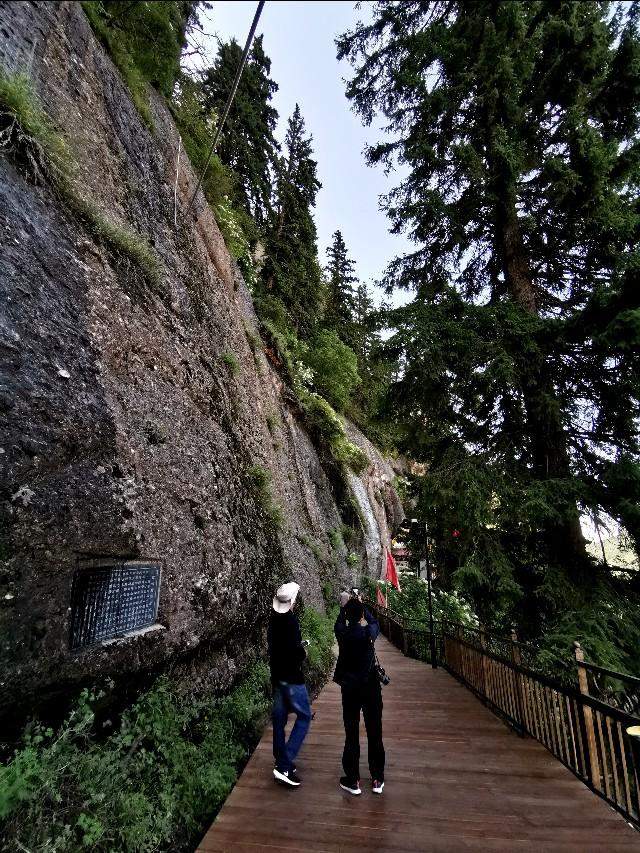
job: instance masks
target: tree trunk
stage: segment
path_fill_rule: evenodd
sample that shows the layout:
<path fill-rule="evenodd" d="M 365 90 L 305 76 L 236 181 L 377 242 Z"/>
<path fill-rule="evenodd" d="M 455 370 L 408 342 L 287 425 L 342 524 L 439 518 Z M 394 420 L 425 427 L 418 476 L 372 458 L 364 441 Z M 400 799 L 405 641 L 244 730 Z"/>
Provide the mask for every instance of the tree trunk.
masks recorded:
<path fill-rule="evenodd" d="M 536 478 L 542 480 L 571 478 L 570 462 L 560 408 L 553 382 L 552 374 L 543 352 L 536 357 L 528 353 L 517 353 L 529 437 L 531 442 L 532 461 Z M 536 294 L 517 217 L 515 198 L 510 188 L 503 185 L 497 194 L 496 217 L 496 245 L 501 255 L 503 272 L 510 296 L 525 313 L 538 315 Z M 547 529 L 546 538 L 550 554 L 561 564 L 569 566 L 583 566 L 586 555 L 586 542 L 582 533 L 578 509 L 574 502 L 569 502 L 560 521 Z"/>

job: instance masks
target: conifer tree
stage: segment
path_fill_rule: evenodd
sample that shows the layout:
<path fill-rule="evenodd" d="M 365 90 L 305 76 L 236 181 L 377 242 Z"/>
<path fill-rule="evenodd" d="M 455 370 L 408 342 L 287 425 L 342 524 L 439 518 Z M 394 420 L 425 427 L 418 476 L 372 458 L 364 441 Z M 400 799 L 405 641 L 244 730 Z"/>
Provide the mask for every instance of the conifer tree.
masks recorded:
<path fill-rule="evenodd" d="M 264 52 L 261 35 L 254 40 L 250 56 L 243 72 L 217 148 L 217 153 L 222 163 L 232 169 L 238 178 L 234 201 L 262 227 L 269 217 L 272 205 L 273 169 L 279 147 L 273 135 L 279 115 L 270 102 L 278 87 L 270 77 L 271 62 Z M 221 45 L 213 67 L 206 72 L 203 82 L 203 111 L 206 116 L 213 110 L 220 115 L 227 100 L 242 54 L 242 48 L 234 39 Z"/>
<path fill-rule="evenodd" d="M 442 556 L 449 561 L 449 574 L 471 594 L 484 618 L 518 617 L 532 633 L 559 622 L 566 608 L 588 607 L 605 635 L 613 635 L 611 612 L 621 613 L 619 596 L 606 614 L 602 603 L 609 593 L 625 591 L 623 575 L 607 576 L 587 558 L 579 517 L 581 510 L 606 511 L 622 522 L 639 544 L 640 450 L 638 442 L 640 322 L 638 236 L 640 53 L 636 11 L 610 15 L 610 3 L 496 2 L 414 2 L 376 4 L 373 23 L 359 26 L 339 40 L 339 57 L 349 57 L 356 69 L 347 91 L 366 123 L 381 111 L 393 136 L 368 150 L 370 163 L 404 163 L 408 176 L 385 200 L 395 230 L 408 229 L 416 250 L 393 261 L 386 274 L 386 285 L 412 288 L 416 300 L 393 314 L 397 332 L 390 345 L 406 367 L 395 398 L 407 447 L 417 459 L 430 463 L 425 507 L 443 542 L 454 527 L 462 534 Z"/>
<path fill-rule="evenodd" d="M 323 301 L 321 272 L 317 257 L 317 234 L 312 212 L 314 207 L 317 193 L 321 186 L 316 174 L 317 164 L 312 155 L 312 138 L 306 135 L 305 123 L 298 104 L 289 120 L 285 140 L 285 155 L 279 159 L 277 169 L 277 203 L 266 235 L 265 248 L 266 255 L 262 273 L 264 295 L 278 300 L 285 308 L 291 325 L 298 335 L 308 335 L 315 327 L 320 317 Z"/>
<path fill-rule="evenodd" d="M 353 303 L 353 311 L 352 315 L 354 327 L 353 346 L 360 363 L 364 364 L 369 358 L 373 343 L 376 337 L 377 326 L 375 308 L 373 301 L 366 284 L 362 282 L 356 287 Z"/>
<path fill-rule="evenodd" d="M 335 330 L 340 338 L 347 344 L 353 347 L 355 298 L 353 288 L 358 279 L 355 273 L 355 262 L 349 258 L 343 236 L 340 230 L 336 230 L 333 235 L 333 242 L 327 249 L 328 264 L 326 268 L 327 284 L 325 315 L 325 326 Z"/>

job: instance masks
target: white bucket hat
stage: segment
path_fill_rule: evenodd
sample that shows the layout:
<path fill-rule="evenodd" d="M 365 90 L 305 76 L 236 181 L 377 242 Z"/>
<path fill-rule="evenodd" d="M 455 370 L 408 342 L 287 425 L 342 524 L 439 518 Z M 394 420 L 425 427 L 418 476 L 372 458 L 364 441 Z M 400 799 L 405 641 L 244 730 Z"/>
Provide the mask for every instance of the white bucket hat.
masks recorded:
<path fill-rule="evenodd" d="M 296 582 L 290 582 L 282 585 L 277 589 L 275 597 L 273 599 L 273 609 L 278 613 L 285 613 L 292 609 L 295 603 L 300 587 Z"/>

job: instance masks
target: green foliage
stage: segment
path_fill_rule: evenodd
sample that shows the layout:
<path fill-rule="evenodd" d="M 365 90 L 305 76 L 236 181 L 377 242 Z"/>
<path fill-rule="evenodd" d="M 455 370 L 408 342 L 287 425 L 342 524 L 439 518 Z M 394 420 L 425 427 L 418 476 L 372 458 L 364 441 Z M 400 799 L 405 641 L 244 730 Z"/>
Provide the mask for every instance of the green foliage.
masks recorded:
<path fill-rule="evenodd" d="M 179 73 L 181 52 L 186 42 L 185 35 L 188 27 L 197 21 L 197 2 L 126 2 L 122 0 L 83 0 L 82 5 L 95 34 L 109 53 L 129 89 L 133 101 L 141 116 L 149 128 L 153 130 L 153 121 L 149 105 L 147 84 L 151 84 L 166 96 L 170 96 Z"/>
<path fill-rule="evenodd" d="M 358 373 L 356 354 L 338 336 L 335 331 L 321 330 L 303 356 L 304 363 L 313 370 L 313 384 L 316 391 L 325 398 L 336 411 L 343 412 L 348 404 L 352 394 L 360 380 Z"/>
<path fill-rule="evenodd" d="M 275 163 L 278 146 L 274 136 L 278 114 L 270 102 L 278 87 L 269 77 L 271 62 L 263 50 L 262 36 L 258 36 L 254 41 L 249 58 L 239 82 L 238 88 L 223 130 L 218 147 L 219 158 L 233 173 L 236 179 L 231 197 L 235 210 L 241 210 L 255 221 L 260 230 L 272 213 L 272 169 Z M 220 114 L 226 103 L 242 54 L 242 48 L 234 39 L 229 42 L 221 44 L 213 66 L 205 72 L 201 85 L 203 110 L 205 114 Z"/>
<path fill-rule="evenodd" d="M 44 177 L 55 184 L 69 184 L 75 169 L 75 162 L 65 139 L 56 129 L 44 110 L 30 78 L 26 74 L 6 75 L 0 71 L 0 141 L 1 149 L 9 154 L 37 180 Z"/>
<path fill-rule="evenodd" d="M 207 160 L 218 117 L 215 112 L 206 108 L 201 81 L 182 72 L 177 79 L 170 107 L 180 132 L 184 147 L 194 170 L 197 174 L 201 173 Z M 222 204 L 233 207 L 230 200 L 234 195 L 237 178 L 231 169 L 223 165 L 218 155 L 214 154 L 211 158 L 202 182 L 202 190 L 207 200 L 213 209 Z M 238 213 L 234 209 L 234 217 L 238 219 Z"/>
<path fill-rule="evenodd" d="M 256 273 L 249 241 L 243 228 L 240 215 L 231 206 L 227 197 L 217 204 L 214 209 L 217 223 L 225 240 L 226 245 L 230 253 L 237 261 L 246 282 L 250 287 L 254 287 L 256 282 Z"/>
<path fill-rule="evenodd" d="M 288 324 L 296 336 L 305 337 L 316 327 L 323 300 L 322 278 L 317 258 L 317 237 L 312 212 L 320 185 L 316 175 L 317 164 L 312 156 L 311 137 L 307 137 L 305 123 L 297 104 L 293 114 L 289 120 L 285 141 L 286 156 L 279 160 L 276 167 L 277 183 L 277 205 L 270 217 L 266 228 L 265 239 L 266 256 L 258 292 L 261 297 L 278 300 L 286 312 Z"/>
<path fill-rule="evenodd" d="M 345 548 L 345 544 L 341 528 L 337 528 L 329 531 L 329 538 L 331 546 L 334 551 L 343 551 Z"/>
<path fill-rule="evenodd" d="M 328 262 L 326 270 L 327 276 L 327 293 L 324 322 L 327 328 L 334 330 L 345 344 L 352 346 L 354 334 L 353 323 L 354 325 L 356 304 L 353 286 L 357 281 L 354 261 L 348 257 L 346 245 L 341 230 L 336 230 L 332 238 L 333 242 L 327 249 Z"/>
<path fill-rule="evenodd" d="M 154 129 L 153 119 L 150 108 L 146 81 L 130 53 L 120 31 L 112 31 L 107 22 L 108 18 L 104 11 L 105 7 L 103 0 L 83 0 L 82 4 L 93 30 L 108 52 L 119 71 L 129 91 L 132 100 L 140 116 L 150 130 Z"/>
<path fill-rule="evenodd" d="M 362 450 L 347 438 L 341 419 L 327 401 L 313 392 L 307 392 L 302 396 L 301 404 L 304 411 L 307 423 L 312 435 L 323 445 L 327 448 L 335 460 L 350 467 L 357 474 L 362 472 L 368 465 L 368 459 Z"/>
<path fill-rule="evenodd" d="M 392 585 L 380 585 L 387 598 L 389 608 L 403 617 L 424 622 L 428 622 L 428 605 L 427 582 L 408 572 L 402 572 L 400 576 L 401 591 L 397 591 Z M 457 592 L 447 592 L 436 587 L 432 591 L 434 621 L 439 621 L 443 619 L 453 622 L 469 625 L 477 625 L 477 619 L 469 606 Z M 362 580 L 362 585 L 371 599 L 375 601 L 377 585 L 380 583 L 365 576 Z"/>
<path fill-rule="evenodd" d="M 287 319 L 281 304 L 277 298 L 271 297 L 261 301 L 263 318 L 261 322 L 263 330 L 277 350 L 304 413 L 306 422 L 311 434 L 331 455 L 336 461 L 349 467 L 357 473 L 361 473 L 369 464 L 366 455 L 352 442 L 347 438 L 342 420 L 327 400 L 309 388 L 315 382 L 314 373 L 304 362 L 309 358 L 310 348 L 302 345 L 295 334 L 288 328 Z M 333 384 L 333 388 L 345 388 L 338 376 Z M 332 384 L 327 376 L 327 384 Z"/>
<path fill-rule="evenodd" d="M 317 563 L 322 565 L 326 560 L 326 554 L 325 554 L 321 544 L 314 538 L 305 534 L 298 534 L 299 541 L 311 550 Z"/>
<path fill-rule="evenodd" d="M 256 497 L 261 508 L 266 517 L 276 529 L 282 528 L 284 524 L 284 515 L 282 509 L 274 499 L 272 488 L 272 477 L 270 471 L 259 465 L 253 465 L 248 469 L 247 474 L 249 479 L 253 486 Z"/>
<path fill-rule="evenodd" d="M 333 647 L 335 642 L 333 630 L 333 626 L 337 617 L 337 607 L 332 609 L 326 617 L 311 608 L 306 606 L 300 618 L 301 631 L 303 639 L 309 639 L 310 643 L 308 648 L 306 666 L 306 674 L 310 683 L 318 686 L 325 681 L 334 663 Z"/>
<path fill-rule="evenodd" d="M 84 218 L 89 231 L 106 245 L 117 256 L 122 255 L 134 264 L 142 273 L 148 283 L 156 289 L 160 289 L 164 279 L 164 268 L 158 256 L 145 238 L 135 231 L 129 226 L 115 220 L 104 213 L 94 202 L 74 193 L 68 195 L 68 201 L 73 210 Z"/>
<path fill-rule="evenodd" d="M 326 608 L 334 608 L 337 595 L 335 586 L 332 581 L 323 581 L 321 588 L 324 602 Z"/>
<path fill-rule="evenodd" d="M 635 7 L 620 8 L 613 17 L 609 4 L 478 3 L 376 4 L 372 22 L 358 25 L 339 40 L 339 53 L 356 67 L 346 92 L 367 124 L 379 118 L 387 136 L 368 150 L 368 161 L 390 168 L 402 163 L 401 183 L 384 199 L 393 230 L 406 232 L 415 245 L 389 265 L 383 284 L 410 289 L 416 298 L 387 316 L 394 333 L 384 346 L 384 355 L 401 366 L 387 396 L 385 414 L 399 447 L 425 466 L 426 475 L 415 483 L 419 509 L 437 543 L 439 574 L 444 589 L 459 589 L 483 620 L 499 628 L 514 620 L 525 637 L 556 636 L 589 624 L 605 659 L 615 645 L 626 660 L 639 601 L 637 579 L 588 558 L 579 515 L 609 513 L 638 541 L 638 492 L 632 471 L 640 462 L 640 365 L 637 333 L 640 215 L 636 201 L 640 179 L 640 38 Z M 570 627 L 565 617 L 569 609 L 579 614 Z"/>
<path fill-rule="evenodd" d="M 612 584 L 607 579 L 596 580 L 599 587 L 595 595 L 576 597 L 573 589 L 566 590 L 572 600 L 564 596 L 551 625 L 541 639 L 538 664 L 545 672 L 557 673 L 557 660 L 572 662 L 574 653 L 574 642 L 579 640 L 585 652 L 586 659 L 619 672 L 640 676 L 640 667 L 637 656 L 637 650 L 640 646 L 640 607 L 636 601 L 632 601 L 621 607 L 620 587 L 616 582 Z"/>
<path fill-rule="evenodd" d="M 260 336 L 253 327 L 245 324 L 244 328 L 248 343 L 255 357 L 260 352 L 263 350 L 263 344 Z"/>
<path fill-rule="evenodd" d="M 209 151 L 216 128 L 218 117 L 214 109 L 208 104 L 204 82 L 182 73 L 178 78 L 171 104 L 171 108 L 191 163 L 196 173 L 201 174 L 208 161 L 202 184 L 202 190 L 213 211 L 229 252 L 235 258 L 248 285 L 254 288 L 256 281 L 256 272 L 250 245 L 259 237 L 257 227 L 250 215 L 235 202 L 239 177 L 229 166 L 223 165 L 218 154 L 214 154 L 209 160 Z"/>
<path fill-rule="evenodd" d="M 276 412 L 268 412 L 265 418 L 269 430 L 272 435 L 276 434 L 282 425 L 279 416 Z"/>
<path fill-rule="evenodd" d="M 229 370 L 232 376 L 236 376 L 238 374 L 240 367 L 237 357 L 232 353 L 228 352 L 224 352 L 220 358 Z"/>
<path fill-rule="evenodd" d="M 36 181 L 46 179 L 74 213 L 82 219 L 90 232 L 104 243 L 117 256 L 124 255 L 141 271 L 147 281 L 157 290 L 164 280 L 162 264 L 148 242 L 130 227 L 106 215 L 95 202 L 83 196 L 75 180 L 77 166 L 66 141 L 46 114 L 29 78 L 22 75 L 9 77 L 0 73 L 0 145 Z"/>
<path fill-rule="evenodd" d="M 181 695 L 162 677 L 123 714 L 117 730 L 107 737 L 94 735 L 94 705 L 102 696 L 84 689 L 72 713 L 57 732 L 36 724 L 28 727 L 14 756 L 0 770 L 0 818 L 3 822 L 4 851 L 20 849 L 74 853 L 88 848 L 99 851 L 191 850 L 230 791 L 242 762 L 259 737 L 269 706 L 269 676 L 267 667 L 259 662 L 227 697 Z"/>

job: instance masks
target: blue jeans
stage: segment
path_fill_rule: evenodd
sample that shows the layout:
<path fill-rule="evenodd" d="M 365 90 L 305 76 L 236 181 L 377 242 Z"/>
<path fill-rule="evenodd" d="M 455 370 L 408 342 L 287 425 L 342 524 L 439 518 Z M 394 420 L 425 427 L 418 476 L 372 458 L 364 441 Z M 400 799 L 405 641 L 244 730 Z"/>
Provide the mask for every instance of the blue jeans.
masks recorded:
<path fill-rule="evenodd" d="M 277 769 L 283 772 L 289 772 L 293 767 L 294 761 L 301 747 L 309 728 L 312 715 L 307 690 L 305 684 L 290 684 L 282 682 L 274 684 L 272 717 L 273 725 L 273 751 Z M 290 713 L 296 713 L 296 720 L 288 740 L 285 739 L 285 727 Z"/>

